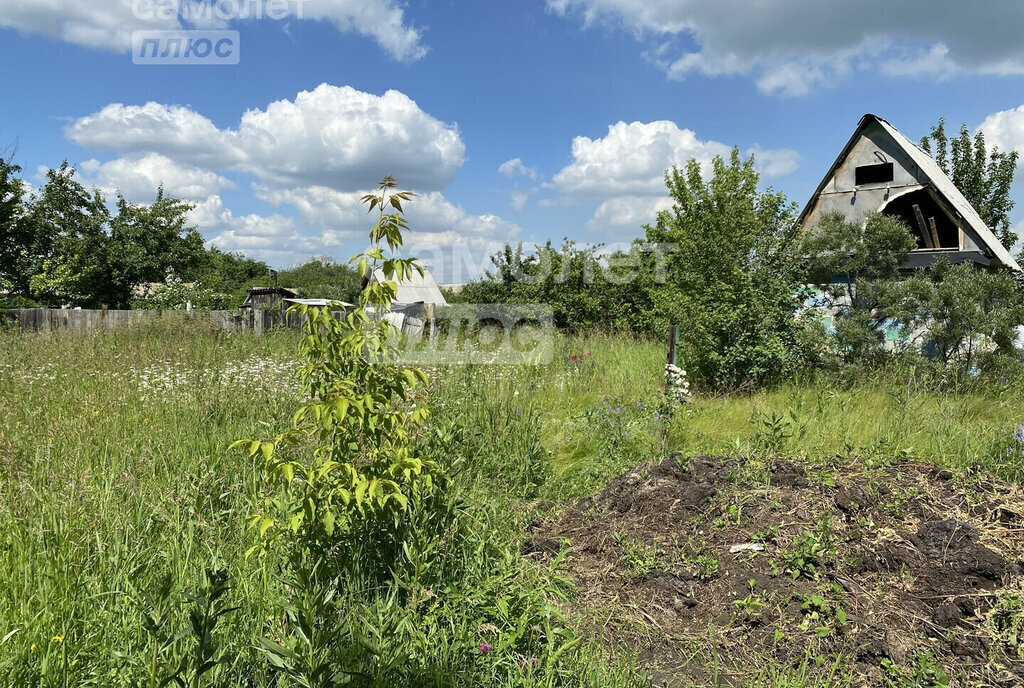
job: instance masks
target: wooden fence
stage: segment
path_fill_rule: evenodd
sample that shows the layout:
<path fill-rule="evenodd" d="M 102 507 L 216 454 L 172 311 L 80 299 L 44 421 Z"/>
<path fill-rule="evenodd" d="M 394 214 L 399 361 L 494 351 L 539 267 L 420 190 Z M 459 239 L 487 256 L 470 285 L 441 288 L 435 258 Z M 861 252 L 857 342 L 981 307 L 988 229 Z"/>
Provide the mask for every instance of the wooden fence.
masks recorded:
<path fill-rule="evenodd" d="M 251 331 L 258 334 L 276 327 L 301 329 L 307 317 L 284 309 L 264 309 L 233 311 L 197 311 L 189 313 L 182 311 L 135 310 L 61 309 L 34 308 L 0 311 L 0 318 L 6 317 L 15 322 L 21 332 L 67 332 L 83 334 L 149 320 L 156 320 L 166 317 L 208 318 L 216 327 L 233 332 Z M 385 317 L 401 331 L 408 335 L 420 336 L 424 330 L 424 320 L 418 306 L 407 311 L 397 310 L 388 312 Z M 336 317 L 342 317 L 342 313 L 335 312 Z"/>
<path fill-rule="evenodd" d="M 280 312 L 263 310 L 247 311 L 214 311 L 186 313 L 182 311 L 84 309 L 58 309 L 35 308 L 31 309 L 12 309 L 3 313 L 16 324 L 21 332 L 59 332 L 88 333 L 144 321 L 170 317 L 208 318 L 216 326 L 229 331 L 253 331 L 258 334 L 277 325 L 287 324 Z"/>

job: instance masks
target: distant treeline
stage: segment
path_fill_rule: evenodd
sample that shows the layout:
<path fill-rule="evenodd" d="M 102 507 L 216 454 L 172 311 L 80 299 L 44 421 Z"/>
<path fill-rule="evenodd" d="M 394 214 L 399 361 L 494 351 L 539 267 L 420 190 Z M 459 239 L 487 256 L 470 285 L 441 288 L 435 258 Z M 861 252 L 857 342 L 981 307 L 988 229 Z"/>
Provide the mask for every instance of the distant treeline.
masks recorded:
<path fill-rule="evenodd" d="M 33 193 L 21 177 L 21 167 L 0 157 L 0 295 L 0 306 L 78 306 L 88 308 L 183 308 L 187 302 L 198 308 L 230 309 L 240 305 L 249 286 L 270 284 L 269 267 L 262 261 L 204 246 L 203 237 L 187 218 L 192 205 L 158 190 L 152 204 L 133 204 L 119 194 L 112 208 L 99 189 L 88 189 L 76 179 L 76 169 L 66 163 L 47 172 L 45 183 Z M 313 259 L 305 265 L 280 272 L 278 284 L 298 289 L 303 296 L 351 299 L 359 292 L 359 278 L 352 269 L 325 259 Z"/>

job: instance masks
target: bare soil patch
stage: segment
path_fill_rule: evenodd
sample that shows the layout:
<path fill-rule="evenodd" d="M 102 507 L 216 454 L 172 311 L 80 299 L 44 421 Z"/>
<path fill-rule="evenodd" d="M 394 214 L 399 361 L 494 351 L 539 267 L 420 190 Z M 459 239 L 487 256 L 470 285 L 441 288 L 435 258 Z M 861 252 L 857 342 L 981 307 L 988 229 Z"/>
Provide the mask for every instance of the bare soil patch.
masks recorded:
<path fill-rule="evenodd" d="M 976 473 L 958 476 L 933 466 L 906 462 L 866 469 L 861 462 L 838 457 L 824 464 L 719 457 L 669 458 L 658 464 L 643 465 L 618 477 L 601 494 L 566 507 L 555 520 L 538 524 L 525 546 L 531 556 L 547 560 L 566 545 L 572 549 L 564 564 L 579 593 L 571 611 L 610 644 L 631 648 L 652 668 L 656 685 L 682 686 L 763 681 L 770 671 L 792 669 L 821 677 L 849 678 L 853 685 L 941 685 L 944 671 L 953 686 L 1024 686 L 1024 497 L 1019 486 L 998 482 Z"/>

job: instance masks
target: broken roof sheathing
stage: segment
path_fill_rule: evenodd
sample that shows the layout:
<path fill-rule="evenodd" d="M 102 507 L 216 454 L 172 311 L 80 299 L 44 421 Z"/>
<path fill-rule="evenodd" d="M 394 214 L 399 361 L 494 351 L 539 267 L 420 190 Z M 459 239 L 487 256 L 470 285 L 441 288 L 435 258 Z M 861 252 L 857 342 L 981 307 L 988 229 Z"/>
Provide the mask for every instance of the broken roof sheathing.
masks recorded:
<path fill-rule="evenodd" d="M 1015 271 L 1021 271 L 1021 267 L 984 222 L 971 204 L 956 187 L 934 159 L 883 118 L 867 113 L 861 119 L 854 133 L 816 189 L 813 195 L 799 216 L 798 222 L 803 225 L 818 203 L 819 199 L 864 133 L 866 128 L 876 123 L 900 150 L 918 169 L 920 173 L 942 198 L 957 217 L 980 241 L 983 249 L 992 255 L 998 262 Z"/>

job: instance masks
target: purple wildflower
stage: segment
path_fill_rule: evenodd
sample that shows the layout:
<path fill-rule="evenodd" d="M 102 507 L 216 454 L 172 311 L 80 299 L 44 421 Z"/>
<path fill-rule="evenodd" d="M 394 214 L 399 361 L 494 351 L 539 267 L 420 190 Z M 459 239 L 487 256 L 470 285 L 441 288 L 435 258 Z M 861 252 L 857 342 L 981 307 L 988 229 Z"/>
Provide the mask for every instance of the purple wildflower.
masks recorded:
<path fill-rule="evenodd" d="M 485 642 L 481 642 L 479 645 L 479 649 L 482 655 L 486 655 L 491 652 L 493 648 L 489 643 Z"/>

